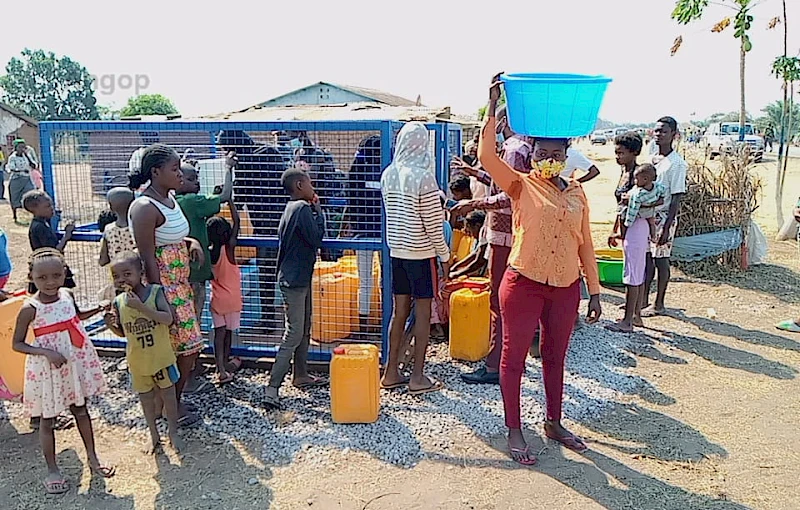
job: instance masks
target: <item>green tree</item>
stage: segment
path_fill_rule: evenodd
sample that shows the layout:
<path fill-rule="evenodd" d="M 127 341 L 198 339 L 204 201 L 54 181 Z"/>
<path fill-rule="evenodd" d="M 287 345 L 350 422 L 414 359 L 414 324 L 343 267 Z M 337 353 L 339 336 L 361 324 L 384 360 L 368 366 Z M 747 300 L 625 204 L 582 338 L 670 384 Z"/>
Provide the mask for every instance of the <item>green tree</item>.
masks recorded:
<path fill-rule="evenodd" d="M 98 105 L 97 107 L 99 118 L 102 120 L 118 120 L 120 117 L 120 110 L 116 108 L 112 105 Z"/>
<path fill-rule="evenodd" d="M 120 112 L 120 117 L 130 117 L 146 115 L 168 115 L 179 114 L 172 101 L 160 94 L 144 94 L 129 99 L 127 104 Z"/>
<path fill-rule="evenodd" d="M 781 119 L 779 135 L 779 147 L 776 178 L 776 218 L 779 229 L 783 222 L 782 199 L 788 160 L 789 145 L 787 139 L 791 140 L 791 134 L 793 126 L 794 108 L 793 100 L 794 92 L 794 82 L 800 80 L 800 59 L 788 56 L 788 26 L 786 0 L 782 0 L 783 13 L 783 55 L 776 58 L 772 67 L 772 71 L 775 76 L 782 80 L 783 96 Z M 781 22 L 781 18 L 775 17 L 769 23 L 769 29 L 775 28 Z"/>
<path fill-rule="evenodd" d="M 757 120 L 760 128 L 764 128 L 768 125 L 772 125 L 776 138 L 780 136 L 779 132 L 783 122 L 784 112 L 784 107 L 782 101 L 776 101 L 769 104 L 762 109 L 764 116 Z M 792 107 L 792 113 L 789 121 L 791 126 L 791 131 L 785 134 L 787 140 L 789 139 L 800 131 L 800 105 L 794 104 Z"/>
<path fill-rule="evenodd" d="M 734 10 L 735 14 L 733 19 L 734 31 L 734 37 L 739 40 L 740 104 L 739 116 L 740 130 L 740 136 L 744 136 L 744 127 L 747 120 L 745 94 L 745 79 L 746 55 L 752 48 L 749 32 L 754 18 L 750 13 L 751 7 L 756 4 L 758 0 L 719 0 L 712 3 Z M 677 0 L 671 16 L 681 25 L 687 25 L 702 18 L 711 0 Z M 731 25 L 731 17 L 725 17 L 713 26 L 712 32 L 721 33 Z M 672 50 L 673 55 L 677 52 L 682 42 L 682 38 L 680 35 L 675 41 Z"/>
<path fill-rule="evenodd" d="M 98 118 L 95 96 L 92 87 L 92 77 L 82 65 L 66 56 L 58 57 L 52 52 L 46 52 L 42 50 L 31 50 L 26 48 L 22 52 L 20 58 L 13 57 L 6 66 L 6 74 L 0 77 L 0 86 L 3 90 L 3 101 L 25 112 L 36 120 L 92 120 Z"/>

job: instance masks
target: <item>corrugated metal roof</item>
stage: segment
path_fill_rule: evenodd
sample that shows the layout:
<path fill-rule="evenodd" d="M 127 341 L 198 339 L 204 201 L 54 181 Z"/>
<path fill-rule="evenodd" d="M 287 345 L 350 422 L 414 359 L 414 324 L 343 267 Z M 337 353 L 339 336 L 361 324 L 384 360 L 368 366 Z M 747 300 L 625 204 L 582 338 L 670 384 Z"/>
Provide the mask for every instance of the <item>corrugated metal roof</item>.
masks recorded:
<path fill-rule="evenodd" d="M 179 119 L 183 121 L 200 120 L 235 121 L 334 121 L 365 120 L 422 121 L 426 122 L 445 121 L 469 125 L 478 124 L 471 119 L 451 114 L 449 108 L 434 108 L 411 106 L 402 107 L 371 103 L 347 103 L 332 105 L 308 105 L 269 107 L 254 106 L 241 111 L 203 116 L 198 119 Z"/>
<path fill-rule="evenodd" d="M 392 94 L 377 90 L 354 86 L 337 84 L 329 84 L 339 88 L 391 106 L 416 106 L 416 101 L 412 101 Z"/>
<path fill-rule="evenodd" d="M 328 82 L 321 81 L 316 83 L 288 92 L 262 102 L 258 105 L 265 105 L 271 102 L 311 88 L 315 88 L 319 86 L 326 86 L 335 88 L 361 96 L 366 100 L 384 104 L 391 106 L 415 106 L 417 102 L 392 94 L 377 90 L 354 86 L 336 84 Z"/>

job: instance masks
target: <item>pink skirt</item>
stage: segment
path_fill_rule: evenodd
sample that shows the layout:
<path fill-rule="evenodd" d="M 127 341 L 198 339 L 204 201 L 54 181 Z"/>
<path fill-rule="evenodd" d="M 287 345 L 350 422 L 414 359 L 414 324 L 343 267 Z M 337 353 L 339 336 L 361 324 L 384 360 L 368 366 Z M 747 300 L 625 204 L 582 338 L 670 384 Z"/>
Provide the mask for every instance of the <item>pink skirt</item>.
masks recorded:
<path fill-rule="evenodd" d="M 649 226 L 647 220 L 641 218 L 637 218 L 631 227 L 628 228 L 623 244 L 624 263 L 623 284 L 634 287 L 644 284 L 645 278 L 646 256 L 650 248 L 649 241 Z"/>

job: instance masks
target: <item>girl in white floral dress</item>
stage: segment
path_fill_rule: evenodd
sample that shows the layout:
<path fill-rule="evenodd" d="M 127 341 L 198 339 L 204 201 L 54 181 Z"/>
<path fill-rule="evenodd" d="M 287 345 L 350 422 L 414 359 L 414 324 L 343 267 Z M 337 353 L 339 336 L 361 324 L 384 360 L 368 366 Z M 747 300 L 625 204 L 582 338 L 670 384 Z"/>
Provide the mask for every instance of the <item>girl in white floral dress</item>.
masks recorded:
<path fill-rule="evenodd" d="M 86 449 L 89 466 L 94 473 L 103 477 L 114 476 L 115 469 L 100 462 L 95 451 L 92 423 L 86 406 L 89 398 L 105 391 L 106 385 L 98 356 L 81 322 L 102 311 L 99 307 L 85 312 L 80 311 L 70 291 L 64 288 L 66 262 L 60 251 L 43 247 L 32 254 L 29 265 L 30 279 L 38 290 L 23 306 L 19 313 L 14 334 L 13 347 L 15 351 L 27 354 L 25 382 L 23 399 L 26 410 L 33 416 L 41 416 L 41 422 L 39 431 L 42 450 L 48 467 L 48 475 L 44 482 L 46 492 L 58 495 L 69 490 L 69 484 L 61 474 L 57 465 L 53 426 L 56 417 L 68 408 L 74 416 Z M 29 345 L 24 342 L 29 326 L 33 329 L 35 340 Z"/>

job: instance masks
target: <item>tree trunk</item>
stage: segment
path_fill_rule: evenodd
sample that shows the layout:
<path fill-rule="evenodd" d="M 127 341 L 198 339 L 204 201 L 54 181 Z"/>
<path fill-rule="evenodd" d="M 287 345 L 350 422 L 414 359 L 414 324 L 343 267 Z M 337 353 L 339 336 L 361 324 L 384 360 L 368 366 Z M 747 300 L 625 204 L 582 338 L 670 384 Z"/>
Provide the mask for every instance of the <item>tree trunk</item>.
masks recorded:
<path fill-rule="evenodd" d="M 787 131 L 787 126 L 792 112 L 789 108 L 789 84 L 784 77 L 783 90 L 783 112 L 781 120 L 779 146 L 776 174 L 776 189 L 775 193 L 776 207 L 776 216 L 777 228 L 780 229 L 784 222 L 782 204 L 785 173 L 785 162 L 788 158 L 789 147 L 786 143 Z M 783 5 L 784 57 L 788 56 L 788 29 L 786 15 L 786 0 L 783 0 Z"/>
<path fill-rule="evenodd" d="M 790 82 L 789 87 L 788 102 L 786 110 L 786 127 L 787 135 L 790 139 L 793 128 L 792 121 L 792 115 L 794 111 L 794 82 Z M 791 143 L 786 143 L 786 153 L 783 158 L 780 185 L 781 191 L 784 188 L 789 158 L 789 152 L 791 147 Z"/>
<path fill-rule="evenodd" d="M 745 134 L 745 129 L 747 118 L 745 96 L 745 73 L 746 53 L 744 40 L 742 38 L 740 48 L 740 61 L 739 65 L 740 77 L 740 103 L 739 122 L 740 126 L 739 133 L 739 141 L 743 143 Z"/>

